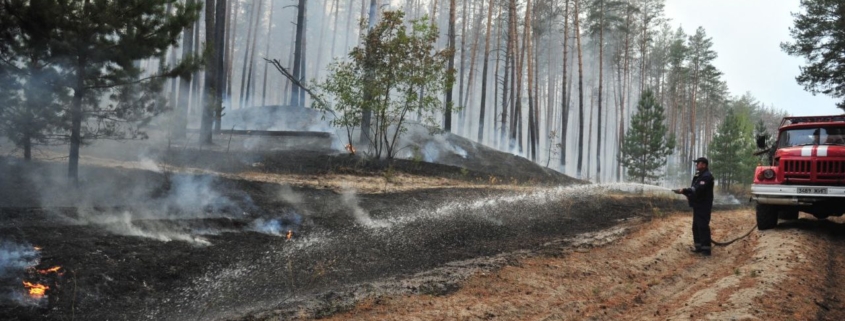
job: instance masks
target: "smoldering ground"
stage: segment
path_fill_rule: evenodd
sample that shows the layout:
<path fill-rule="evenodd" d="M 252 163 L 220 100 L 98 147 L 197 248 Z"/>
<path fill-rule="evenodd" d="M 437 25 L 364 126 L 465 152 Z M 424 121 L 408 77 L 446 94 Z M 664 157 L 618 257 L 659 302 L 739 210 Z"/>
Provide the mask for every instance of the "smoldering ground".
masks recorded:
<path fill-rule="evenodd" d="M 47 310 L 15 310 L 18 305 L 0 305 L 4 311 L 50 319 L 60 318 L 70 311 L 73 300 L 76 316 L 85 318 L 176 319 L 190 318 L 207 319 L 241 316 L 278 307 L 308 307 L 316 313 L 332 302 L 352 300 L 347 294 L 357 284 L 405 276 L 454 261 L 530 247 L 570 233 L 606 226 L 633 213 L 631 206 L 654 207 L 645 200 L 630 203 L 588 201 L 587 195 L 601 195 L 604 190 L 578 187 L 522 193 L 482 189 L 464 190 L 456 189 L 430 190 L 388 194 L 343 193 L 219 178 L 186 175 L 185 179 L 171 179 L 168 188 L 163 174 L 155 171 L 82 167 L 86 177 L 98 177 L 98 190 L 92 195 L 80 192 L 78 197 L 41 198 L 37 201 L 63 207 L 3 208 L 0 233 L 43 246 L 44 265 L 62 265 L 70 271 L 58 286 L 48 291 Z M 121 231 L 102 216 L 121 221 L 125 211 L 129 211 L 131 225 L 147 232 L 160 232 L 157 238 Z M 41 184 L 34 188 L 24 185 L 20 188 L 54 194 L 62 189 Z M 209 195 L 186 196 L 181 204 L 176 200 L 183 187 Z M 80 218 L 81 207 L 95 212 L 87 221 Z M 184 241 L 171 235 L 174 231 L 193 238 Z M 60 172 L 63 166 L 38 170 L 45 175 L 52 170 Z M 289 230 L 296 231 L 290 241 L 285 237 Z M 122 205 L 117 201 L 131 201 L 132 206 Z M 107 189 L 106 181 L 117 184 Z M 6 162 L 4 166 L 25 166 Z M 199 237 L 209 243 L 200 245 Z"/>

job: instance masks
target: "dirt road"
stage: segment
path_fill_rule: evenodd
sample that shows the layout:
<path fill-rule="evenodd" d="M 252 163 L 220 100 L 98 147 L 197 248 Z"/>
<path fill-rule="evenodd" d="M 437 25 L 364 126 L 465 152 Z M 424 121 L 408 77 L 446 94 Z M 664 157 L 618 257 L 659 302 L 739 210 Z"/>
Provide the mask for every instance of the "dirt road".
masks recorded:
<path fill-rule="evenodd" d="M 459 291 L 445 296 L 422 295 L 378 298 L 365 301 L 347 313 L 336 315 L 331 320 L 574 320 L 579 319 L 616 320 L 842 320 L 845 316 L 845 283 L 841 280 L 845 272 L 845 225 L 840 221 L 820 221 L 803 215 L 800 221 L 782 223 L 777 230 L 757 232 L 729 247 L 715 249 L 712 257 L 706 258 L 688 253 L 688 246 L 691 241 L 690 218 L 681 212 L 664 218 L 625 226 L 582 237 L 580 246 L 562 247 L 557 255 L 540 255 L 523 259 L 494 273 L 480 273 L 470 278 Z M 715 240 L 724 240 L 743 233 L 755 223 L 751 209 L 714 213 L 712 228 Z"/>

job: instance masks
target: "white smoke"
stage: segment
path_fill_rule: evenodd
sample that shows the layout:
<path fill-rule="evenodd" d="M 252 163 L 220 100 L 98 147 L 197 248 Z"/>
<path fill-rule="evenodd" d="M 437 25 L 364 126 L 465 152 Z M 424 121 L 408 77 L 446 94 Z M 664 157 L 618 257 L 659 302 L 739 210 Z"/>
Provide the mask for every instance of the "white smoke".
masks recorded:
<path fill-rule="evenodd" d="M 300 194 L 295 192 L 288 184 L 281 186 L 278 194 L 280 199 L 294 206 L 298 206 L 304 203 L 303 198 Z"/>
<path fill-rule="evenodd" d="M 717 195 L 714 200 L 714 204 L 719 205 L 739 205 L 742 203 L 734 196 L 729 194 L 725 194 L 723 195 Z"/>
<path fill-rule="evenodd" d="M 2 287 L 2 293 L 0 293 L 0 303 L 5 299 L 9 299 L 21 306 L 38 306 L 44 303 L 43 297 L 39 298 L 34 298 L 27 295 L 21 285 L 22 281 L 27 269 L 31 269 L 40 263 L 40 254 L 32 245 L 26 244 L 21 244 L 8 241 L 0 241 L 0 280 L 3 280 Z M 8 281 L 8 289 L 6 286 Z"/>
<path fill-rule="evenodd" d="M 212 244 L 204 238 L 192 235 L 188 233 L 174 230 L 164 226 L 153 226 L 153 228 L 143 228 L 137 225 L 133 221 L 133 216 L 129 211 L 125 211 L 119 215 L 109 215 L 104 221 L 94 222 L 90 222 L 101 226 L 111 232 L 119 235 L 134 236 L 152 239 L 164 242 L 177 241 L 181 241 L 204 246 Z M 150 222 L 149 224 L 157 225 Z"/>
<path fill-rule="evenodd" d="M 284 228 L 280 219 L 276 219 L 267 220 L 260 218 L 250 224 L 252 230 L 260 233 L 278 236 L 280 236 L 287 232 L 287 229 Z"/>
<path fill-rule="evenodd" d="M 0 241 L 0 277 L 6 277 L 12 274 L 22 272 L 28 267 L 34 266 L 39 263 L 39 255 L 32 245 L 14 243 L 7 241 Z"/>
<path fill-rule="evenodd" d="M 351 211 L 354 218 L 357 223 L 366 227 L 377 228 L 388 227 L 388 223 L 376 221 L 372 219 L 367 211 L 360 207 L 358 198 L 354 189 L 345 188 L 342 193 L 342 200 L 344 205 Z"/>

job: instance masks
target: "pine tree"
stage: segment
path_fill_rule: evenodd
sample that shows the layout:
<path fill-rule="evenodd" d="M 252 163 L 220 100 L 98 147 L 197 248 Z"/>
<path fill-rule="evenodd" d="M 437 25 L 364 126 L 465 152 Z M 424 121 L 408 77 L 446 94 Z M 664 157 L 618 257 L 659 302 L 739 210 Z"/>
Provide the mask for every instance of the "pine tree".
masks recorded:
<path fill-rule="evenodd" d="M 0 84 L 5 90 L 0 89 L 0 96 L 5 97 L 0 102 L 5 107 L 0 112 L 0 133 L 4 134 L 19 148 L 23 150 L 25 160 L 30 160 L 34 144 L 47 142 L 48 131 L 58 126 L 60 109 L 67 100 L 68 94 L 61 86 L 62 71 L 48 50 L 49 44 L 57 36 L 55 21 L 51 17 L 60 13 L 55 3 L 35 3 L 28 1 L 9 1 L 1 4 L 0 18 L 5 21 L 4 45 L 0 49 L 0 61 L 4 61 L 5 75 L 0 75 Z M 10 13 L 5 18 L 2 13 Z"/>
<path fill-rule="evenodd" d="M 844 100 L 836 105 L 840 108 L 845 109 L 845 55 L 841 55 L 845 48 L 845 35 L 842 31 L 845 24 L 845 5 L 842 1 L 826 0 L 801 0 L 802 13 L 794 14 L 795 26 L 789 30 L 794 42 L 781 43 L 781 48 L 788 54 L 805 58 L 807 65 L 800 68 L 801 72 L 796 78 L 797 82 L 804 86 L 806 90 L 814 94 L 820 93 Z"/>
<path fill-rule="evenodd" d="M 720 125 L 716 135 L 710 146 L 711 169 L 721 188 L 726 191 L 731 191 L 734 185 L 750 183 L 756 159 L 753 157 L 754 145 L 752 138 L 752 127 L 747 117 L 747 111 L 743 109 L 742 100 L 734 103 L 734 107 L 729 109 L 724 120 Z"/>
<path fill-rule="evenodd" d="M 176 45 L 183 29 L 198 19 L 199 6 L 175 6 L 179 9 L 171 15 L 166 10 L 168 6 L 176 4 L 179 0 L 159 0 L 138 2 L 128 7 L 124 1 L 100 1 L 78 0 L 58 3 L 61 14 L 55 15 L 57 37 L 50 43 L 49 52 L 56 57 L 61 57 L 64 63 L 62 67 L 68 74 L 66 86 L 73 91 L 72 103 L 65 112 L 70 119 L 70 146 L 68 176 L 73 181 L 78 181 L 79 150 L 84 139 L 100 137 L 104 132 L 115 132 L 115 124 L 106 122 L 106 128 L 97 128 L 109 119 L 136 120 L 141 119 L 151 112 L 162 112 L 162 105 L 154 93 L 160 92 L 157 82 L 145 81 L 151 79 L 138 79 L 142 71 L 134 62 L 143 59 L 160 56 L 171 46 Z M 153 79 L 160 79 L 165 76 L 174 77 L 190 72 L 195 67 L 196 59 L 188 59 L 169 69 L 162 68 Z M 111 90 L 113 104 L 104 105 L 99 103 L 100 98 Z M 95 115 L 99 121 L 88 125 L 87 118 Z"/>
<path fill-rule="evenodd" d="M 691 80 L 691 89 L 689 126 L 690 140 L 687 162 L 691 162 L 696 152 L 697 134 L 699 131 L 697 127 L 700 122 L 697 121 L 697 107 L 699 90 L 705 78 L 704 71 L 709 64 L 718 56 L 712 49 L 712 38 L 707 37 L 703 27 L 699 27 L 694 35 L 690 36 L 689 41 L 689 52 Z"/>
<path fill-rule="evenodd" d="M 635 113 L 632 118 L 630 127 L 625 136 L 621 149 L 621 157 L 620 161 L 627 170 L 628 177 L 641 183 L 656 182 L 660 177 L 661 168 L 666 164 L 667 156 L 671 154 L 675 144 L 674 135 L 668 135 L 665 120 L 664 109 L 657 101 L 652 91 L 648 90 L 642 94 Z"/>

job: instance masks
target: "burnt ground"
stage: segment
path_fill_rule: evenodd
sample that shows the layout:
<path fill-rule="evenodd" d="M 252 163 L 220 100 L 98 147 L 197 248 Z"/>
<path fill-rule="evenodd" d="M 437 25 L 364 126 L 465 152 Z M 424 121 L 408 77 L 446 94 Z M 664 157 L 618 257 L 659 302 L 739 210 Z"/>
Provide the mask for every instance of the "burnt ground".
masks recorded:
<path fill-rule="evenodd" d="M 777 229 L 754 232 L 728 247 L 717 247 L 710 258 L 688 252 L 691 238 L 689 213 L 685 211 L 642 222 L 621 224 L 614 228 L 581 236 L 572 245 L 546 250 L 557 255 L 527 255 L 520 257 L 518 261 L 495 271 L 476 273 L 463 282 L 460 289 L 446 296 L 428 295 L 398 295 L 375 297 L 364 300 L 349 311 L 333 315 L 328 320 L 680 320 L 843 320 L 845 309 L 842 275 L 845 271 L 842 252 L 845 247 L 845 225 L 840 217 L 822 221 L 805 214 L 797 221 L 782 221 Z M 715 211 L 711 223 L 715 240 L 729 240 L 744 234 L 754 225 L 754 214 L 751 208 Z"/>
<path fill-rule="evenodd" d="M 486 188 L 440 188 L 388 193 L 351 195 L 315 188 L 291 188 L 275 184 L 217 177 L 90 166 L 81 167 L 83 180 L 78 188 L 47 179 L 49 173 L 61 172 L 65 164 L 45 163 L 26 165 L 0 160 L 0 238 L 4 242 L 40 247 L 38 269 L 61 266 L 59 273 L 40 274 L 28 269 L 0 275 L 0 315 L 9 320 L 119 319 L 180 320 L 261 319 L 326 316 L 349 309 L 362 299 L 386 291 L 443 295 L 457 290 L 466 270 L 502 267 L 510 260 L 484 259 L 524 250 L 541 250 L 546 245 L 581 233 L 605 229 L 625 220 L 686 208 L 684 203 L 675 199 L 636 195 L 613 195 L 601 188 L 584 185 L 513 190 Z M 24 304 L 15 298 L 27 297 L 20 282 L 24 280 L 48 285 L 47 297 L 36 304 Z M 185 197 L 200 193 L 212 198 L 185 204 Z M 287 229 L 294 235 L 287 241 Z"/>

